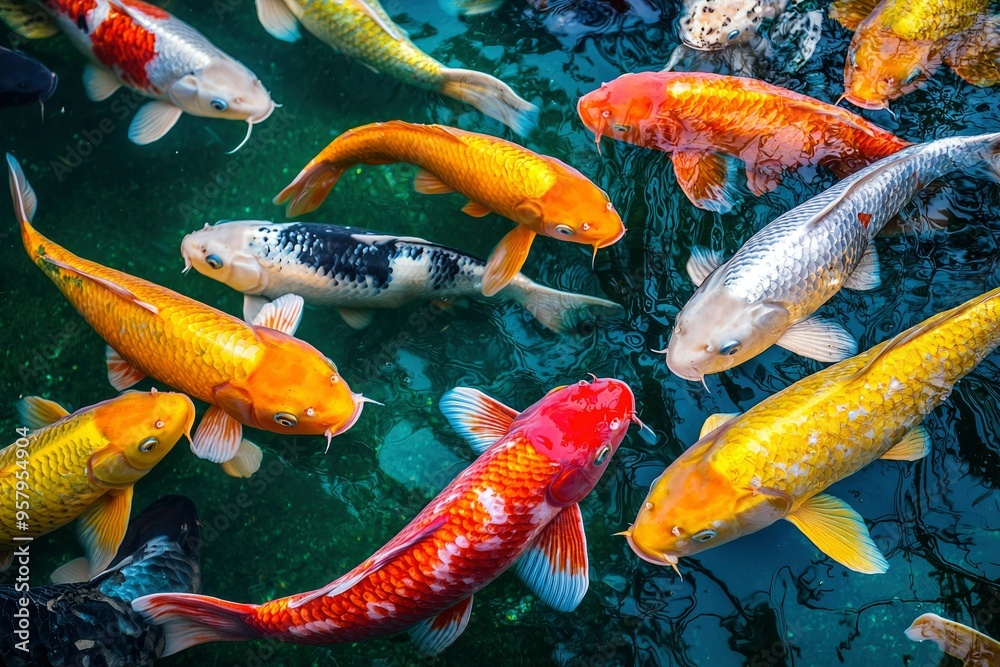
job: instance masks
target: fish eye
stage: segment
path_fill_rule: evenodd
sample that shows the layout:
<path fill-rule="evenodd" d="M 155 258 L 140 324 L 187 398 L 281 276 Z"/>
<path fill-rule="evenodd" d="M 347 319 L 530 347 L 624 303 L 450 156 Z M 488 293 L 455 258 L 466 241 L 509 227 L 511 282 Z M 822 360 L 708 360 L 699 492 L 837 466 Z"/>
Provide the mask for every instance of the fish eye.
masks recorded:
<path fill-rule="evenodd" d="M 206 263 L 213 269 L 221 269 L 223 265 L 221 258 L 214 254 L 210 254 L 205 259 Z"/>
<path fill-rule="evenodd" d="M 274 421 L 282 426 L 289 427 L 293 427 L 297 425 L 297 418 L 289 413 L 282 412 L 274 414 Z"/>
<path fill-rule="evenodd" d="M 857 66 L 856 59 L 856 49 L 851 49 L 848 54 L 848 57 L 851 65 L 856 67 Z"/>
<path fill-rule="evenodd" d="M 904 80 L 903 83 L 905 85 L 909 84 L 916 80 L 921 74 L 922 72 L 920 68 L 915 68 L 910 72 Z"/>
<path fill-rule="evenodd" d="M 620 124 L 616 123 L 611 126 L 614 131 L 619 132 L 626 132 L 630 130 L 632 126 L 625 124 Z"/>
<path fill-rule="evenodd" d="M 153 450 L 157 447 L 158 443 L 158 439 L 154 437 L 148 437 L 140 443 L 138 448 L 140 452 L 147 453 Z"/>
<path fill-rule="evenodd" d="M 228 104 L 223 100 L 219 99 L 211 100 L 210 106 L 215 110 L 221 112 L 228 110 Z"/>
<path fill-rule="evenodd" d="M 593 462 L 594 466 L 600 466 L 604 464 L 611 452 L 611 447 L 608 445 L 604 445 L 597 453 Z"/>
<path fill-rule="evenodd" d="M 567 225 L 561 224 L 556 226 L 556 231 L 560 234 L 566 236 L 571 236 L 575 234 L 575 231 Z"/>
<path fill-rule="evenodd" d="M 691 538 L 696 542 L 703 543 L 709 541 L 717 536 L 717 532 L 712 529 L 705 529 L 696 534 Z"/>
<path fill-rule="evenodd" d="M 719 351 L 720 355 L 731 356 L 736 354 L 741 351 L 741 343 L 738 341 L 731 341 L 722 346 Z"/>
<path fill-rule="evenodd" d="M 729 33 L 728 38 L 730 40 L 732 40 L 739 36 L 740 31 L 737 29 L 735 29 Z"/>

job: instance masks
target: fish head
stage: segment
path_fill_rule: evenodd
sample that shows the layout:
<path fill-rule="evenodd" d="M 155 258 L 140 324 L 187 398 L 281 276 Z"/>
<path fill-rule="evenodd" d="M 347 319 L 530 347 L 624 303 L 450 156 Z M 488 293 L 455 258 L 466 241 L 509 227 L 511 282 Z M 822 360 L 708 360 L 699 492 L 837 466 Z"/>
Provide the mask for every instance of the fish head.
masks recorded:
<path fill-rule="evenodd" d="M 578 114 L 584 124 L 594 135 L 599 147 L 600 138 L 606 137 L 639 145 L 665 147 L 675 141 L 680 130 L 679 121 L 675 122 L 670 115 L 661 112 L 665 105 L 669 105 L 670 99 L 666 92 L 668 84 L 679 74 L 671 72 L 626 74 L 581 97 L 578 103 Z"/>
<path fill-rule="evenodd" d="M 763 0 L 699 0 L 693 2 L 689 1 L 684 3 L 684 10 L 678 21 L 678 35 L 682 43 L 693 49 L 704 51 L 720 50 L 732 45 L 747 43 L 756 35 L 762 20 L 774 16 L 774 2 Z"/>
<path fill-rule="evenodd" d="M 36 102 L 43 103 L 50 99 L 56 88 L 58 80 L 58 76 L 36 60 L 19 52 L 0 47 L 0 103 L 13 104 L 20 104 Z"/>
<path fill-rule="evenodd" d="M 216 58 L 203 68 L 179 78 L 170 85 L 167 92 L 170 101 L 187 113 L 202 117 L 245 121 L 251 125 L 262 122 L 273 113 L 275 105 L 268 92 L 254 73 L 237 61 L 226 58 Z"/>
<path fill-rule="evenodd" d="M 615 379 L 596 379 L 554 389 L 532 406 L 520 414 L 511 427 L 510 432 L 517 431 L 540 453 L 556 464 L 546 490 L 546 499 L 552 506 L 563 507 L 579 502 L 594 488 L 625 436 L 636 410 L 634 396 L 627 384 Z"/>
<path fill-rule="evenodd" d="M 862 24 L 854 36 L 849 48 L 844 71 L 844 98 L 859 107 L 872 110 L 887 109 L 890 101 L 909 93 L 918 88 L 937 70 L 941 63 L 940 46 L 929 40 L 905 40 L 877 26 Z"/>
<path fill-rule="evenodd" d="M 948 628 L 946 620 L 934 613 L 927 613 L 917 617 L 905 631 L 906 637 L 913 641 L 920 642 L 929 640 L 935 643 L 942 651 L 946 651 L 949 644 Z"/>
<path fill-rule="evenodd" d="M 245 294 L 261 294 L 268 286 L 268 274 L 250 247 L 256 232 L 271 223 L 263 221 L 232 221 L 216 223 L 186 235 L 181 244 L 181 254 L 185 261 L 185 272 L 192 267 L 200 273 Z"/>
<path fill-rule="evenodd" d="M 788 310 L 779 304 L 766 301 L 749 302 L 733 294 L 724 283 L 724 269 L 719 269 L 699 288 L 678 315 L 666 351 L 667 366 L 673 373 L 685 379 L 701 382 L 705 375 L 722 372 L 743 363 L 757 355 L 775 343 L 788 327 L 790 316 Z"/>
<path fill-rule="evenodd" d="M 326 436 L 328 441 L 349 429 L 360 417 L 364 403 L 372 401 L 352 392 L 332 361 L 306 342 L 279 331 L 261 326 L 253 326 L 264 352 L 254 371 L 240 381 L 229 381 L 214 390 L 214 401 L 224 410 L 244 423 L 263 430 L 279 433 Z"/>
<path fill-rule="evenodd" d="M 183 394 L 153 390 L 149 392 L 129 391 L 94 408 L 95 425 L 108 443 L 89 457 L 87 466 L 89 478 L 100 486 L 110 488 L 122 488 L 132 485 L 164 458 L 182 436 L 188 437 L 195 418 L 195 408 L 190 398 Z"/>

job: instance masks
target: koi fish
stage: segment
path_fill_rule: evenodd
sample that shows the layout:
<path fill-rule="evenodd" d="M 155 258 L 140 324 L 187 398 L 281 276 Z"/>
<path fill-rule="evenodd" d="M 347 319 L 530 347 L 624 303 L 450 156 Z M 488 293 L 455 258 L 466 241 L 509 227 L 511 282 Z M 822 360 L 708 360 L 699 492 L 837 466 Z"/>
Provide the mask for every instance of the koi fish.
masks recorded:
<path fill-rule="evenodd" d="M 554 158 L 537 154 L 511 142 L 494 137 L 439 125 L 423 125 L 394 121 L 361 126 L 341 134 L 313 159 L 274 200 L 276 204 L 286 203 L 289 218 L 317 209 L 345 171 L 357 163 L 376 164 L 410 162 L 420 168 L 413 187 L 422 194 L 461 193 L 470 200 L 462 211 L 476 218 L 495 212 L 519 224 L 496 246 L 486 264 L 482 280 L 482 294 L 493 297 L 520 272 L 536 234 L 592 246 L 595 252 L 618 241 L 625 233 L 624 225 L 605 192 L 575 169 Z"/>
<path fill-rule="evenodd" d="M 506 84 L 492 76 L 473 70 L 448 68 L 419 49 L 409 38 L 406 32 L 394 23 L 377 0 L 256 0 L 258 18 L 266 31 L 279 40 L 293 42 L 301 38 L 298 26 L 300 22 L 308 31 L 340 53 L 357 60 L 376 72 L 391 76 L 411 85 L 435 91 L 471 105 L 484 114 L 505 124 L 521 135 L 527 134 L 537 122 L 538 108 L 520 97 Z"/>
<path fill-rule="evenodd" d="M 752 358 L 775 344 L 801 355 L 822 361 L 839 361 L 856 353 L 856 340 L 837 322 L 812 315 L 841 289 L 870 290 L 880 285 L 878 256 L 872 243 L 875 236 L 926 184 L 952 171 L 964 171 L 1000 182 L 1000 133 L 968 137 L 955 137 L 913 146 L 860 171 L 764 226 L 725 263 L 721 255 L 696 248 L 688 264 L 688 272 L 698 289 L 679 313 L 666 351 L 668 367 L 680 377 L 701 382 L 705 375 L 730 369 Z"/>
<path fill-rule="evenodd" d="M 195 593 L 201 589 L 200 554 L 200 534 L 197 512 L 192 501 L 184 496 L 172 495 L 159 499 L 130 521 L 125 537 L 108 569 L 85 583 L 33 586 L 26 591 L 18 590 L 14 585 L 0 586 L 0 662 L 7 667 L 24 667 L 67 664 L 67 656 L 73 656 L 73 665 L 151 665 L 159 655 L 162 645 L 162 629 L 145 622 L 128 604 L 137 597 L 160 592 Z M 26 631 L 20 628 L 15 613 L 26 608 L 31 621 Z M 29 604 L 21 606 L 20 599 L 26 599 Z"/>
<path fill-rule="evenodd" d="M 794 171 L 806 165 L 821 165 L 844 177 L 881 158 L 899 151 L 910 144 L 846 110 L 758 80 L 706 73 L 650 72 L 624 75 L 583 96 L 578 103 L 578 115 L 599 142 L 603 136 L 670 153 L 678 183 L 691 202 L 702 209 L 723 213 L 730 211 L 739 197 L 735 184 L 737 159 L 744 162 L 747 186 L 757 197 L 777 188 L 786 171 Z"/>
<path fill-rule="evenodd" d="M 153 390 L 149 393 L 130 392 L 71 414 L 54 402 L 35 397 L 25 398 L 18 406 L 22 423 L 34 431 L 0 451 L 0 569 L 9 567 L 15 549 L 23 544 L 18 538 L 37 538 L 78 519 L 77 535 L 86 552 L 90 576 L 94 576 L 111 562 L 127 530 L 134 484 L 144 477 L 173 447 L 182 436 L 189 436 L 195 415 L 194 404 L 186 395 Z M 26 500 L 31 512 L 22 518 L 24 506 Z"/>
<path fill-rule="evenodd" d="M 130 125 L 127 136 L 136 144 L 144 145 L 158 140 L 172 128 L 183 113 L 203 117 L 245 121 L 248 125 L 246 137 L 236 150 L 249 139 L 254 124 L 262 122 L 273 112 L 275 105 L 256 75 L 245 66 L 220 50 L 199 32 L 160 8 L 137 0 L 15 0 L 5 1 L 0 8 L 0 17 L 26 38 L 48 37 L 61 30 L 92 61 L 84 67 L 83 80 L 88 97 L 95 102 L 105 100 L 123 85 L 154 100 L 139 108 Z"/>
<path fill-rule="evenodd" d="M 110 383 L 120 391 L 149 376 L 210 404 L 193 438 L 192 449 L 199 457 L 220 463 L 229 475 L 249 477 L 259 466 L 262 454 L 257 446 L 243 438 L 243 425 L 283 434 L 325 435 L 328 442 L 355 424 L 367 399 L 351 391 L 331 360 L 310 345 L 292 336 L 302 316 L 303 299 L 289 294 L 262 309 L 252 325 L 155 284 L 76 256 L 38 233 L 30 224 L 38 202 L 17 161 L 8 153 L 11 190 L 24 246 L 29 256 L 107 343 L 107 366 Z"/>
<path fill-rule="evenodd" d="M 281 295 L 295 293 L 312 305 L 336 308 L 349 326 L 358 330 L 371 324 L 374 309 L 396 308 L 418 301 L 444 301 L 479 295 L 485 262 L 460 251 L 417 238 L 392 236 L 357 228 L 308 223 L 276 224 L 264 221 L 227 221 L 187 234 L 180 245 L 186 271 L 193 267 L 200 273 L 244 293 L 244 319 L 250 321 L 263 306 Z M 624 310 L 618 304 L 598 298 L 551 289 L 538 284 L 519 273 L 496 297 L 513 300 L 533 314 L 545 326 L 558 334 L 571 330 L 593 312 L 615 317 Z"/>
<path fill-rule="evenodd" d="M 908 639 L 917 642 L 929 640 L 938 646 L 940 650 L 962 661 L 966 667 L 997 667 L 1000 663 L 1000 643 L 988 636 L 960 623 L 946 619 L 932 613 L 926 613 L 917 618 L 905 632 Z"/>
<path fill-rule="evenodd" d="M 484 14 L 493 12 L 504 4 L 504 0 L 439 0 L 439 4 L 443 11 L 451 15 L 462 16 L 468 15 L 468 16 Z"/>
<path fill-rule="evenodd" d="M 459 636 L 468 623 L 474 595 L 512 565 L 535 595 L 558 611 L 572 611 L 584 597 L 588 587 L 587 548 L 579 502 L 595 487 L 634 419 L 635 403 L 630 387 L 615 379 L 597 379 L 555 389 L 521 414 L 474 389 L 458 388 L 447 393 L 440 402 L 444 414 L 480 455 L 393 539 L 353 570 L 321 589 L 257 604 L 239 604 L 205 596 L 165 594 L 140 598 L 132 604 L 149 622 L 165 624 L 166 656 L 205 642 L 268 639 L 304 644 L 350 642 L 387 635 L 406 629 L 419 648 L 430 655 L 440 653 Z"/>
<path fill-rule="evenodd" d="M 953 68 L 958 75 L 976 85 L 985 86 L 1000 82 L 1000 78 L 983 79 L 975 62 L 963 64 L 960 51 L 971 30 L 988 11 L 988 0 L 885 0 L 877 3 L 872 0 L 836 0 L 831 9 L 831 16 L 855 32 L 849 48 L 844 73 L 844 98 L 863 109 L 888 109 L 889 102 L 913 91 L 933 76 L 943 62 L 950 61 L 952 48 L 959 47 Z M 977 35 L 985 25 L 980 23 L 981 28 L 970 33 Z"/>
<path fill-rule="evenodd" d="M 58 77 L 40 62 L 22 53 L 5 48 L 0 46 L 0 107 L 4 107 L 32 103 L 44 104 L 53 94 L 57 85 Z"/>
<path fill-rule="evenodd" d="M 889 566 L 868 533 L 863 519 L 847 504 L 823 491 L 878 459 L 916 461 L 930 452 L 930 437 L 920 425 L 927 414 L 948 398 L 954 385 L 1000 344 L 1000 289 L 995 289 L 954 309 L 940 313 L 864 353 L 801 380 L 740 415 L 712 415 L 703 427 L 701 439 L 675 460 L 653 484 L 634 523 L 625 534 L 634 552 L 648 562 L 677 567 L 678 560 L 760 530 L 781 519 L 791 522 L 823 553 L 851 570 L 866 573 L 884 573 Z"/>

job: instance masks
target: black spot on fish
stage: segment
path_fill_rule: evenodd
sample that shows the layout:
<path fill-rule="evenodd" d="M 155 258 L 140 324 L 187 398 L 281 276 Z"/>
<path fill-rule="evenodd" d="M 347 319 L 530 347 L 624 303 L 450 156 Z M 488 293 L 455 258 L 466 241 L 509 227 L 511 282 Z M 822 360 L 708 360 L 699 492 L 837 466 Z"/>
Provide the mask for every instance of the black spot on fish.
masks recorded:
<path fill-rule="evenodd" d="M 303 265 L 322 272 L 340 282 L 359 284 L 370 281 L 377 290 L 384 289 L 391 280 L 391 262 L 400 254 L 395 239 L 368 243 L 360 242 L 352 237 L 356 235 L 363 239 L 366 231 L 321 224 L 294 224 L 281 229 L 275 240 L 276 247 L 286 251 L 298 246 L 295 258 Z"/>
<path fill-rule="evenodd" d="M 86 18 L 84 14 L 79 14 L 76 21 L 78 29 L 85 33 L 89 32 L 87 27 Z"/>

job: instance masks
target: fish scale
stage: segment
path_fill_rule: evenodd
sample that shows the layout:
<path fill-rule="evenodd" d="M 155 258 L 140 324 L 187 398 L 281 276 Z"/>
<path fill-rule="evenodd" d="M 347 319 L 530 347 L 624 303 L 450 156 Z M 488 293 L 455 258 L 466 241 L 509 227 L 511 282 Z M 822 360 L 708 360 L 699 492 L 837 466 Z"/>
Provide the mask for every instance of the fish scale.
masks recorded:
<path fill-rule="evenodd" d="M 988 11 L 988 0 L 886 0 L 870 17 L 870 21 L 904 39 L 925 40 L 938 40 L 970 27 L 979 15 Z"/>

